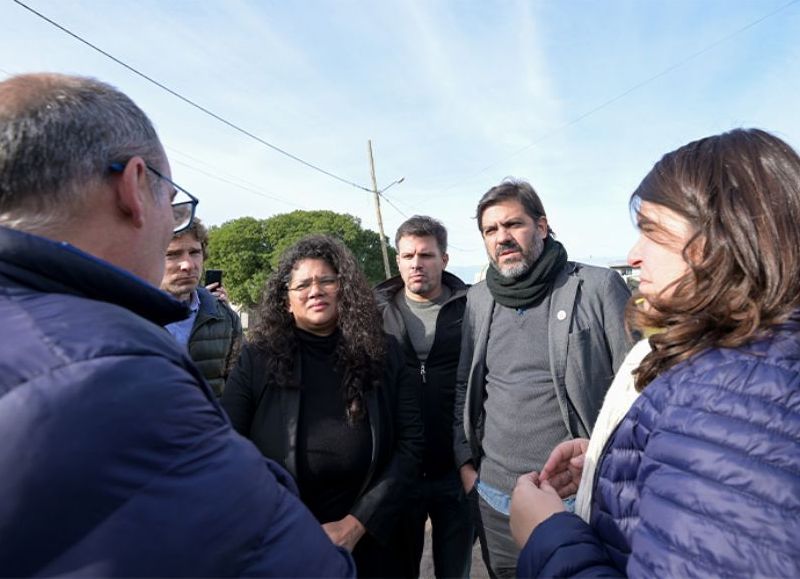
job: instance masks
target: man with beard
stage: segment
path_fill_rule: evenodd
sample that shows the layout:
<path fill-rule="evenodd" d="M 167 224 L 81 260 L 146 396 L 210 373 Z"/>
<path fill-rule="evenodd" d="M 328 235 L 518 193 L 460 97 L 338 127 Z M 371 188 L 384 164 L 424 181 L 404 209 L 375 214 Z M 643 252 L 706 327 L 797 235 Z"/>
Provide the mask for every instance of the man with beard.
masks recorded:
<path fill-rule="evenodd" d="M 476 216 L 490 262 L 486 280 L 469 289 L 456 387 L 454 434 L 455 454 L 465 492 L 469 493 L 481 524 L 479 530 L 484 561 L 493 577 L 514 577 L 518 552 L 510 533 L 508 511 L 510 495 L 518 477 L 533 470 L 540 470 L 553 448 L 562 441 L 590 435 L 606 391 L 630 344 L 624 329 L 623 316 L 629 292 L 621 276 L 611 270 L 568 261 L 566 250 L 553 236 L 541 200 L 528 182 L 507 180 L 487 192 L 478 203 Z"/>

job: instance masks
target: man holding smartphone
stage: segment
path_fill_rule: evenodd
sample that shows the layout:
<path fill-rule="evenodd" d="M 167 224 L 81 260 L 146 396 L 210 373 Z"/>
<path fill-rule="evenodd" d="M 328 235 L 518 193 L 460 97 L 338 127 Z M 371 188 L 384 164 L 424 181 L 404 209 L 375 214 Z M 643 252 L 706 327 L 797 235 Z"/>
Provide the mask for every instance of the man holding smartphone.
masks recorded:
<path fill-rule="evenodd" d="M 180 343 L 187 346 L 190 356 L 200 369 L 216 395 L 221 396 L 228 373 L 238 354 L 242 338 L 242 327 L 239 317 L 227 303 L 227 295 L 222 285 L 222 272 L 218 270 L 208 270 L 205 288 L 199 285 L 207 256 L 208 234 L 207 229 L 199 219 L 195 218 L 189 228 L 174 235 L 166 253 L 165 271 L 160 288 L 188 305 L 191 311 L 190 316 L 184 320 L 169 324 L 165 327 Z"/>

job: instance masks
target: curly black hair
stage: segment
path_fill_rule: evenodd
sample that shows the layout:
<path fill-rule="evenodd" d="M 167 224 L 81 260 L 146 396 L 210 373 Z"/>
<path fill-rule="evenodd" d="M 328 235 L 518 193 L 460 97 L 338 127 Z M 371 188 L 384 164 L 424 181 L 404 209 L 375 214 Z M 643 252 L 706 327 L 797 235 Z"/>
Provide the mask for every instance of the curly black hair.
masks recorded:
<path fill-rule="evenodd" d="M 288 285 L 293 270 L 304 259 L 317 259 L 325 261 L 339 276 L 337 316 L 340 336 L 335 352 L 337 368 L 343 370 L 344 380 L 343 389 L 348 421 L 352 423 L 366 416 L 366 407 L 363 400 L 365 392 L 380 385 L 386 346 L 381 317 L 368 282 L 351 251 L 338 239 L 325 235 L 310 235 L 290 246 L 282 255 L 278 266 L 268 279 L 258 312 L 258 321 L 248 337 L 251 344 L 266 355 L 267 373 L 271 384 L 284 388 L 299 387 L 295 380 L 294 368 L 298 346 L 294 319 L 288 308 Z"/>

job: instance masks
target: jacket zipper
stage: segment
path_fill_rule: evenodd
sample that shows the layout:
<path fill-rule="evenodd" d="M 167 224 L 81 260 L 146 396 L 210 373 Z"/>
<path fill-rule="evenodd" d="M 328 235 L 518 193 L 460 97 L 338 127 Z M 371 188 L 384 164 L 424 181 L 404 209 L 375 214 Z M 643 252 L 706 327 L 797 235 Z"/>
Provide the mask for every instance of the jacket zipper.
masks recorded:
<path fill-rule="evenodd" d="M 427 383 L 426 382 L 426 375 L 425 362 L 421 362 L 420 367 L 420 373 L 423 384 Z"/>

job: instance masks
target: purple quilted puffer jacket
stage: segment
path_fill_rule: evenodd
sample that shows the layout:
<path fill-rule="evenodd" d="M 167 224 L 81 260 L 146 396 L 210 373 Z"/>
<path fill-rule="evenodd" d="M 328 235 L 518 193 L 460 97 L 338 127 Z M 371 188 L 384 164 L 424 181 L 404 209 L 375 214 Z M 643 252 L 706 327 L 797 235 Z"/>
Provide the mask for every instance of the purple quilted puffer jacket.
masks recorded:
<path fill-rule="evenodd" d="M 626 575 L 641 577 L 741 576 L 800 577 L 800 320 L 797 316 L 764 339 L 738 349 L 711 349 L 661 375 L 647 387 L 609 440 L 601 459 L 594 484 L 591 526 L 569 513 L 556 514 L 537 527 L 519 558 L 519 576 Z"/>

